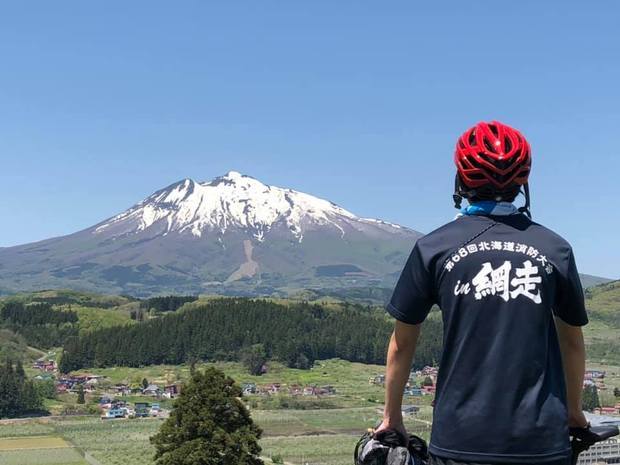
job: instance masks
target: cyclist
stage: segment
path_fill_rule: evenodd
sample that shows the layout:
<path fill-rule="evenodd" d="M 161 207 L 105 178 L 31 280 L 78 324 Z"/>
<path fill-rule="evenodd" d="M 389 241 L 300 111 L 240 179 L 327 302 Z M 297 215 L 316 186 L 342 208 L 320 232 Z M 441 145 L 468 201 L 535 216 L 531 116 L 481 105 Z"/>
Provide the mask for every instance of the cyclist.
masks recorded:
<path fill-rule="evenodd" d="M 528 178 L 531 165 L 530 145 L 520 132 L 498 121 L 478 124 L 464 133 L 457 142 L 455 156 L 457 170 L 454 196 L 455 206 L 459 209 L 463 197 L 468 203 L 458 218 L 417 241 L 396 286 L 387 310 L 397 321 L 389 345 L 387 360 L 385 413 L 379 431 L 389 429 L 406 434 L 401 413 L 403 391 L 408 379 L 421 325 L 435 303 L 442 310 L 444 346 L 437 381 L 433 423 L 429 448 L 431 464 L 519 463 L 556 465 L 570 463 L 569 427 L 587 427 L 581 407 L 581 396 L 585 365 L 585 351 L 581 327 L 587 323 L 583 292 L 571 247 L 564 239 L 530 219 Z M 513 203 L 520 192 L 525 195 L 525 207 L 517 208 Z"/>

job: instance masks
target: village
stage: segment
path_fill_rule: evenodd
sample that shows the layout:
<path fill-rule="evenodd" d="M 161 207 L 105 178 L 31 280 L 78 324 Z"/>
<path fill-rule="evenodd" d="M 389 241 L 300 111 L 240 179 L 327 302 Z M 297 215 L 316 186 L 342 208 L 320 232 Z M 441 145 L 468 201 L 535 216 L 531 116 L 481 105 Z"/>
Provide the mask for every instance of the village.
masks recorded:
<path fill-rule="evenodd" d="M 103 419 L 160 417 L 165 419 L 169 414 L 169 410 L 163 406 L 161 401 L 174 400 L 182 391 L 182 383 L 178 382 L 162 385 L 147 383 L 137 386 L 123 383 L 111 384 L 105 376 L 94 374 L 60 374 L 55 361 L 42 358 L 33 363 L 32 368 L 41 372 L 34 377 L 35 380 L 53 382 L 56 395 L 73 394 L 77 396 L 81 392 L 97 399 L 97 406 Z M 250 382 L 241 383 L 242 392 L 244 396 L 263 396 L 282 395 L 316 397 L 332 396 L 336 394 L 336 389 L 330 385 L 319 386 L 315 384 L 309 385 L 274 383 L 269 383 L 262 385 Z"/>
<path fill-rule="evenodd" d="M 98 398 L 97 403 L 102 419 L 125 418 L 167 417 L 170 411 L 162 405 L 162 401 L 175 399 L 182 392 L 182 384 L 179 382 L 161 385 L 150 383 L 138 386 L 120 383 L 111 385 L 104 376 L 92 374 L 60 375 L 55 361 L 39 359 L 31 367 L 42 372 L 34 377 L 38 380 L 52 380 L 57 394 L 77 394 L 82 390 L 87 394 Z M 308 385 L 275 383 L 257 384 L 253 382 L 242 382 L 241 387 L 244 396 L 263 396 L 284 395 L 309 397 L 313 396 L 318 398 L 337 395 L 336 389 L 331 385 Z M 431 396 L 433 406 L 438 374 L 438 367 L 426 366 L 420 370 L 412 371 L 404 390 L 405 397 L 422 397 Z M 585 374 L 584 386 L 595 386 L 600 393 L 609 389 L 605 382 L 606 372 L 601 370 L 587 370 Z M 620 402 L 613 406 L 600 406 L 592 412 L 599 415 L 620 416 Z M 378 374 L 369 378 L 369 383 L 378 386 L 385 386 L 385 374 Z M 416 414 L 415 406 L 404 406 L 403 414 Z"/>

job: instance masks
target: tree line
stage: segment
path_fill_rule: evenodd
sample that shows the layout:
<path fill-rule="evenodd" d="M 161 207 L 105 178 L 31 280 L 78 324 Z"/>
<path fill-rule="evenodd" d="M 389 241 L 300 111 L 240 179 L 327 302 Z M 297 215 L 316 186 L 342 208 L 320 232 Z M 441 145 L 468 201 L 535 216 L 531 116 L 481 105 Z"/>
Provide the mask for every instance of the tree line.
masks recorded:
<path fill-rule="evenodd" d="M 8 360 L 0 366 L 0 418 L 13 418 L 24 414 L 40 412 L 43 408 L 43 396 L 39 391 L 32 380 L 27 380 L 21 361 L 14 364 L 12 361 Z"/>
<path fill-rule="evenodd" d="M 199 360 L 239 360 L 247 356 L 248 348 L 261 344 L 267 359 L 276 359 L 292 367 L 307 368 L 317 359 L 340 358 L 355 362 L 384 364 L 388 339 L 394 324 L 380 312 L 375 312 L 356 305 L 341 309 L 328 309 L 316 304 L 300 303 L 284 305 L 265 300 L 224 298 L 211 301 L 179 314 L 170 314 L 134 325 L 101 329 L 80 337 L 70 337 L 65 343 L 59 369 L 63 372 L 89 367 L 129 366 L 134 367 L 155 364 L 177 364 Z M 416 366 L 438 363 L 441 352 L 441 322 L 430 317 L 425 326 L 416 358 Z"/>
<path fill-rule="evenodd" d="M 0 312 L 0 317 L 6 322 L 22 326 L 28 326 L 49 324 L 58 325 L 66 323 L 74 323 L 78 321 L 77 313 L 73 311 L 62 311 L 53 309 L 52 305 L 48 303 L 41 303 L 31 304 L 26 306 L 20 302 L 9 302 L 5 303 Z"/>
<path fill-rule="evenodd" d="M 9 301 L 4 304 L 0 310 L 0 325 L 22 336 L 26 341 L 30 345 L 45 349 L 62 345 L 67 338 L 78 334 L 78 316 L 75 311 L 54 309 L 50 303 L 37 303 L 25 305 L 21 302 Z"/>
<path fill-rule="evenodd" d="M 198 296 L 182 296 L 171 295 L 167 296 L 160 296 L 147 299 L 140 302 L 140 308 L 148 310 L 152 308 L 161 312 L 173 312 L 177 310 L 186 303 L 198 300 Z"/>

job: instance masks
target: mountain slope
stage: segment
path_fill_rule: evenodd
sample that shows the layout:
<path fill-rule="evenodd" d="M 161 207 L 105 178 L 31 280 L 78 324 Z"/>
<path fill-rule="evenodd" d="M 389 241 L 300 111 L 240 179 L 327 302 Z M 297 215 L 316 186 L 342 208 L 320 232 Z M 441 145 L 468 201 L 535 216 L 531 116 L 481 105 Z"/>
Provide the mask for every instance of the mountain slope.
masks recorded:
<path fill-rule="evenodd" d="M 582 284 L 584 288 L 587 288 L 611 282 L 613 281 L 612 279 L 596 276 L 585 274 L 580 274 Z"/>
<path fill-rule="evenodd" d="M 584 334 L 586 339 L 588 359 L 611 364 L 620 364 L 620 348 L 618 335 L 620 330 L 620 281 L 614 281 L 586 289 L 586 304 L 590 321 L 584 328 Z"/>
<path fill-rule="evenodd" d="M 0 287 L 8 291 L 63 287 L 112 293 L 145 296 L 153 294 L 215 292 L 242 294 L 271 293 L 278 289 L 284 290 L 326 285 L 333 286 L 345 285 L 392 284 L 395 274 L 399 272 L 419 233 L 410 229 L 378 220 L 361 218 L 328 201 L 295 191 L 266 185 L 255 179 L 235 172 L 204 183 L 186 179 L 158 191 L 129 209 L 88 229 L 66 236 L 0 250 Z"/>

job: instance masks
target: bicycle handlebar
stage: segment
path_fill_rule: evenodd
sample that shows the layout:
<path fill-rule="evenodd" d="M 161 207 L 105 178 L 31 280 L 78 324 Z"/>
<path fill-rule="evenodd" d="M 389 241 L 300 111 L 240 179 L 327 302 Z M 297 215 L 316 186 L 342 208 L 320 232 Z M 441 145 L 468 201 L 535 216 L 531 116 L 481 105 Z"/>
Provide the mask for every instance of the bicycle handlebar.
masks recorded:
<path fill-rule="evenodd" d="M 608 426 L 601 426 L 581 428 L 570 428 L 569 433 L 572 438 L 571 442 L 571 446 L 573 453 L 572 464 L 576 465 L 578 460 L 579 454 L 583 452 L 593 445 L 598 442 L 604 441 L 619 434 L 620 432 L 617 426 L 610 425 Z"/>

